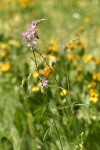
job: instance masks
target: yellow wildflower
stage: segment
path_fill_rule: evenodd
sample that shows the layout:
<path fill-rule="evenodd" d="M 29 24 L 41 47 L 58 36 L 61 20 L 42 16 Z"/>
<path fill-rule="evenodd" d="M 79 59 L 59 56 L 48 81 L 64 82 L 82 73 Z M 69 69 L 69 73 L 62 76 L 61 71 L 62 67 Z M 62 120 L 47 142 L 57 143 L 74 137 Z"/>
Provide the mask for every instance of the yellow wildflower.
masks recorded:
<path fill-rule="evenodd" d="M 52 41 L 50 41 L 49 45 L 46 47 L 48 51 L 55 52 L 58 50 L 58 42 L 54 40 Z"/>
<path fill-rule="evenodd" d="M 11 67 L 12 66 L 8 63 L 1 63 L 0 66 L 0 71 L 5 72 L 9 71 Z"/>
<path fill-rule="evenodd" d="M 96 82 L 93 81 L 92 83 L 87 86 L 87 88 L 95 88 L 96 86 Z"/>
<path fill-rule="evenodd" d="M 41 89 L 38 87 L 33 87 L 32 90 L 32 92 L 37 92 Z"/>
<path fill-rule="evenodd" d="M 0 1 L 0 9 L 4 9 L 5 7 L 2 1 Z"/>
<path fill-rule="evenodd" d="M 73 43 L 69 45 L 68 44 L 67 48 L 72 49 L 76 48 L 76 44 L 74 43 Z"/>
<path fill-rule="evenodd" d="M 97 80 L 100 81 L 100 73 L 98 73 L 97 76 Z"/>
<path fill-rule="evenodd" d="M 1 43 L 0 46 L 2 50 L 6 50 L 8 48 L 8 44 L 6 43 Z"/>
<path fill-rule="evenodd" d="M 40 57 L 39 53 L 35 52 L 33 53 L 35 53 L 35 57 L 40 58 Z"/>
<path fill-rule="evenodd" d="M 39 89 L 42 85 L 42 82 L 39 82 L 38 85 Z"/>
<path fill-rule="evenodd" d="M 66 89 L 64 89 L 60 92 L 60 96 L 64 97 L 65 96 L 69 93 L 68 92 Z"/>
<path fill-rule="evenodd" d="M 94 72 L 92 78 L 94 79 L 92 80 L 96 80 L 100 81 L 100 73 Z"/>
<path fill-rule="evenodd" d="M 85 23 L 89 23 L 90 22 L 90 18 L 86 17 L 85 16 L 84 21 Z"/>
<path fill-rule="evenodd" d="M 94 90 L 90 90 L 90 101 L 94 103 L 96 103 L 98 100 L 98 95 Z"/>
<path fill-rule="evenodd" d="M 84 27 L 82 26 L 80 26 L 79 29 L 80 32 L 83 32 L 84 31 Z"/>
<path fill-rule="evenodd" d="M 100 58 L 99 57 L 95 57 L 93 61 L 94 64 L 96 65 L 100 64 Z"/>
<path fill-rule="evenodd" d="M 35 78 L 39 76 L 39 72 L 38 71 L 34 71 L 33 76 Z"/>
<path fill-rule="evenodd" d="M 28 8 L 32 6 L 33 2 L 35 2 L 35 0 L 29 1 L 31 0 L 17 0 L 17 3 L 23 8 Z"/>
<path fill-rule="evenodd" d="M 83 59 L 84 63 L 85 63 L 91 60 L 93 56 L 89 54 L 85 55 L 84 55 L 82 59 Z"/>
<path fill-rule="evenodd" d="M 7 52 L 8 51 L 4 50 L 0 53 L 0 57 L 4 58 L 5 57 L 7 56 Z"/>
<path fill-rule="evenodd" d="M 87 45 L 84 40 L 80 39 L 79 41 L 78 39 L 78 44 L 82 49 L 86 49 L 87 47 Z"/>
<path fill-rule="evenodd" d="M 81 72 L 82 70 L 82 66 L 78 65 L 77 68 L 78 72 Z"/>
<path fill-rule="evenodd" d="M 73 61 L 77 60 L 76 59 L 76 57 L 72 54 L 68 54 L 66 55 L 68 60 Z"/>
<path fill-rule="evenodd" d="M 51 74 L 52 71 L 51 70 L 49 67 L 45 67 L 44 70 L 44 76 L 47 77 Z"/>
<path fill-rule="evenodd" d="M 77 81 L 79 81 L 79 82 L 83 81 L 83 75 L 82 77 L 81 75 L 77 77 Z"/>

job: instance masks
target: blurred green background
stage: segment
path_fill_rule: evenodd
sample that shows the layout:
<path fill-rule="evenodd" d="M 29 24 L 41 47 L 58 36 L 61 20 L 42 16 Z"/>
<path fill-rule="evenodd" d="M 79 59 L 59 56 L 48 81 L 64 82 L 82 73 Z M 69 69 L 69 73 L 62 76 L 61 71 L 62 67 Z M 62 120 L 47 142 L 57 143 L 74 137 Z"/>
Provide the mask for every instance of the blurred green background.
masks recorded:
<path fill-rule="evenodd" d="M 41 58 L 37 56 L 37 62 L 40 64 L 38 69 L 42 70 L 44 76 L 48 79 L 50 86 L 47 91 L 48 97 L 48 103 L 50 103 L 51 110 L 54 115 L 55 120 L 63 146 L 63 150 L 79 150 L 100 150 L 100 95 L 100 42 L 100 0 L 12 0 L 0 0 L 0 150 L 60 150 L 61 148 L 60 142 L 54 126 L 52 123 L 52 117 L 47 111 L 45 107 L 46 104 L 45 95 L 39 91 L 32 92 L 32 88 L 36 86 L 39 80 L 39 79 L 35 77 L 34 73 L 36 69 L 35 65 L 31 58 L 33 55 L 30 50 L 26 47 L 21 35 L 21 34 L 29 25 L 32 21 L 46 17 L 47 21 L 38 25 L 39 35 L 38 46 L 42 53 L 48 60 L 48 64 L 54 63 L 53 69 L 56 75 L 57 80 L 60 82 L 60 86 L 66 89 L 70 93 L 70 97 L 65 93 L 68 102 L 71 96 L 71 104 L 66 104 L 65 99 L 59 92 L 58 88 L 55 88 L 56 84 L 53 77 L 49 72 L 45 63 Z M 66 45 L 72 40 L 77 37 L 79 37 L 79 39 L 71 44 L 69 46 L 65 53 L 61 46 Z M 66 60 L 68 65 L 67 74 L 70 79 L 66 81 L 66 71 L 64 67 Z M 70 83 L 70 89 L 67 87 Z M 21 87 L 23 82 L 23 88 Z M 71 113 L 71 107 L 73 111 Z"/>

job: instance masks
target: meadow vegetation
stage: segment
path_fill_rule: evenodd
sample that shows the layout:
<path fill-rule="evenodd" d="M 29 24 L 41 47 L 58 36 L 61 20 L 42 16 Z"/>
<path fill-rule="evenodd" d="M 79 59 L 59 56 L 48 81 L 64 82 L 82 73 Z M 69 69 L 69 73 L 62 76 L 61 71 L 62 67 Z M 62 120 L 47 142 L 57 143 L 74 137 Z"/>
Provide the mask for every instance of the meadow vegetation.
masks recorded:
<path fill-rule="evenodd" d="M 0 150 L 100 150 L 100 75 L 100 8 L 99 10 L 100 0 L 30 0 L 0 0 Z M 27 46 L 23 39 L 26 35 L 22 34 L 35 19 L 39 24 L 33 22 L 35 34 L 29 28 L 27 31 L 29 35 L 34 36 L 32 40 L 27 42 Z M 39 21 L 42 19 L 48 19 L 46 20 Z M 29 45 L 30 43 L 34 45 Z"/>

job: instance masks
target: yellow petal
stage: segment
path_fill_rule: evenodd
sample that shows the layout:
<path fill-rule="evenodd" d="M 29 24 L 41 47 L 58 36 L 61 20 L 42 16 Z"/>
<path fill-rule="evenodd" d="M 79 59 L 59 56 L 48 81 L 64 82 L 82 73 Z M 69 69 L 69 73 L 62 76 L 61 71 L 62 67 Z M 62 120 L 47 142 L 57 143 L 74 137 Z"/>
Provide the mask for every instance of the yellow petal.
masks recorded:
<path fill-rule="evenodd" d="M 33 87 L 32 90 L 32 92 L 37 92 L 41 89 L 38 87 Z"/>
<path fill-rule="evenodd" d="M 65 96 L 69 93 L 68 92 L 66 89 L 64 89 L 60 92 L 60 96 L 64 97 Z"/>

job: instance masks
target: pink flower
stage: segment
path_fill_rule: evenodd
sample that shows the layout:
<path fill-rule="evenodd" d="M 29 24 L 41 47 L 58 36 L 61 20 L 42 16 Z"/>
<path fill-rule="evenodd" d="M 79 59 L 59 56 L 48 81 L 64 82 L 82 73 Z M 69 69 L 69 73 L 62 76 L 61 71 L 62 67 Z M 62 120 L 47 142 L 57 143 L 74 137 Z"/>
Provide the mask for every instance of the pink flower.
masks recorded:
<path fill-rule="evenodd" d="M 30 47 L 31 49 L 35 49 L 36 47 L 38 36 L 38 29 L 37 31 L 36 27 L 39 21 L 37 20 L 38 21 L 33 21 L 27 29 L 23 32 L 22 31 L 22 35 L 26 44 L 26 46 Z"/>
<path fill-rule="evenodd" d="M 42 82 L 41 89 L 49 87 L 48 86 L 48 80 L 46 78 L 42 78 L 41 81 Z"/>
<path fill-rule="evenodd" d="M 39 39 L 38 34 L 38 29 L 36 29 L 36 27 L 41 21 L 45 21 L 47 19 L 42 19 L 33 21 L 32 22 L 28 28 L 23 32 L 22 31 L 22 36 L 26 44 L 26 46 L 30 47 L 31 50 L 36 49 L 37 39 Z"/>

